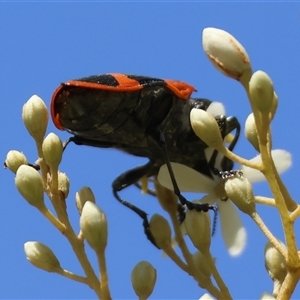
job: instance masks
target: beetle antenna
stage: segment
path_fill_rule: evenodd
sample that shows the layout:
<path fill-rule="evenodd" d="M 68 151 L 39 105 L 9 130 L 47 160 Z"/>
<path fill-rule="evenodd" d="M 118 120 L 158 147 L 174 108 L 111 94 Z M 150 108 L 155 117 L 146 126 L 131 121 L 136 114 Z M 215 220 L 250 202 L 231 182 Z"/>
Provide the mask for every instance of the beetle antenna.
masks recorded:
<path fill-rule="evenodd" d="M 218 210 L 216 206 L 216 209 L 214 211 L 214 215 L 212 227 L 212 235 L 213 237 L 216 232 L 217 223 L 218 219 Z"/>

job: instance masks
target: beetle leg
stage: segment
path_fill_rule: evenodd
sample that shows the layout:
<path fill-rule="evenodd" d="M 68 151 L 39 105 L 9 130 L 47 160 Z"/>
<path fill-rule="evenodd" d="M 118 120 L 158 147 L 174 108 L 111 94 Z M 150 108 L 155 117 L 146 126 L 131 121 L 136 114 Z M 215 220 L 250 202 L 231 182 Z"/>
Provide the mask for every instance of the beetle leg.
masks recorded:
<path fill-rule="evenodd" d="M 189 210 L 193 210 L 194 208 L 197 212 L 198 211 L 208 212 L 208 210 L 215 210 L 215 207 L 211 205 L 206 203 L 200 204 L 191 202 L 186 199 L 181 193 L 177 184 L 172 167 L 170 161 L 167 150 L 167 146 L 165 141 L 164 134 L 160 131 L 156 129 L 154 129 L 149 133 L 152 137 L 157 143 L 161 149 L 163 153 L 164 157 L 169 173 L 172 183 L 174 192 L 178 198 L 181 204 L 186 206 Z"/>
<path fill-rule="evenodd" d="M 144 232 L 150 242 L 155 246 L 159 248 L 156 244 L 153 236 L 150 230 L 149 226 L 149 222 L 147 217 L 147 213 L 119 196 L 118 192 L 131 185 L 135 183 L 142 177 L 149 173 L 153 169 L 154 162 L 150 160 L 147 164 L 135 168 L 130 170 L 123 173 L 114 180 L 112 184 L 113 192 L 114 197 L 121 203 L 133 211 L 141 217 L 143 221 Z"/>
<path fill-rule="evenodd" d="M 215 117 L 221 131 L 221 134 L 223 138 L 227 135 L 234 130 L 236 130 L 235 134 L 233 139 L 228 147 L 228 148 L 231 152 L 234 148 L 238 140 L 240 133 L 240 124 L 237 119 L 236 117 L 228 117 L 221 115 L 216 117 Z M 234 163 L 230 159 L 225 156 L 222 158 L 221 165 L 221 170 L 218 170 L 215 166 L 215 164 L 216 158 L 219 152 L 216 150 L 214 150 L 213 154 L 208 163 L 214 175 L 217 175 L 222 178 L 228 177 L 228 174 L 233 175 L 237 174 L 241 171 L 232 171 Z"/>
<path fill-rule="evenodd" d="M 84 145 L 93 147 L 106 148 L 110 148 L 114 147 L 114 145 L 113 143 L 105 142 L 100 141 L 86 138 L 78 136 L 73 136 L 69 138 L 63 143 L 63 150 L 64 152 L 69 143 L 73 142 L 74 143 L 77 145 Z"/>
<path fill-rule="evenodd" d="M 154 162 L 150 160 L 147 164 L 135 168 L 130 170 L 123 173 L 114 180 L 112 184 L 113 194 L 116 199 L 125 206 L 132 210 L 142 218 L 143 222 L 144 232 L 153 245 L 159 248 L 156 244 L 152 234 L 149 227 L 149 222 L 147 217 L 147 213 L 119 196 L 118 192 L 131 185 L 136 183 L 138 181 L 144 176 L 148 174 L 153 170 Z M 78 145 L 85 145 L 104 148 L 109 148 L 114 146 L 107 142 L 103 142 L 95 140 L 92 140 L 85 138 L 77 136 L 72 136 L 65 142 L 63 146 L 64 150 L 71 141 Z"/>

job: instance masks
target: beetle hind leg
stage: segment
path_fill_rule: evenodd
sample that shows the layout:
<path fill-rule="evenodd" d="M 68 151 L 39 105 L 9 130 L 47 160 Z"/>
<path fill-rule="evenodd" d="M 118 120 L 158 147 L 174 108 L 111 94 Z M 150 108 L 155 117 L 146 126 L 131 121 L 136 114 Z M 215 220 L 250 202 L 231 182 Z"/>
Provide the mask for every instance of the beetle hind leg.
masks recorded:
<path fill-rule="evenodd" d="M 150 242 L 155 246 L 159 248 L 156 244 L 153 236 L 150 230 L 149 222 L 148 220 L 147 213 L 136 206 L 127 201 L 120 197 L 119 192 L 125 188 L 131 185 L 136 183 L 140 178 L 148 174 L 153 168 L 154 163 L 150 160 L 147 164 L 135 168 L 130 170 L 123 173 L 114 180 L 112 184 L 113 192 L 114 197 L 122 204 L 127 207 L 133 211 L 142 218 L 143 222 L 144 232 Z"/>

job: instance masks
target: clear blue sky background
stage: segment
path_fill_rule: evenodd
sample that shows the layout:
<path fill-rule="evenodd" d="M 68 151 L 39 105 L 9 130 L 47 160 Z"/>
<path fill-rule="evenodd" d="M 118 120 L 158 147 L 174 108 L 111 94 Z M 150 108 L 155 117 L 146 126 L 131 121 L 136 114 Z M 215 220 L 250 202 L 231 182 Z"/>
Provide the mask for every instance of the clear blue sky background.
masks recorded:
<path fill-rule="evenodd" d="M 136 3 L 79 3 L 75 2 L 53 3 L 2 3 L 0 5 L 0 55 L 1 139 L 0 156 L 4 162 L 8 150 L 15 149 L 23 151 L 31 161 L 35 161 L 36 155 L 33 141 L 26 131 L 21 118 L 22 105 L 34 94 L 38 94 L 49 105 L 52 93 L 61 82 L 89 75 L 110 72 L 120 72 L 183 80 L 194 85 L 198 90 L 195 96 L 207 98 L 225 103 L 228 115 L 236 115 L 243 124 L 250 110 L 244 91 L 238 83 L 222 75 L 214 69 L 202 51 L 201 40 L 202 30 L 206 27 L 222 28 L 233 34 L 247 49 L 254 70 L 264 70 L 272 77 L 279 99 L 279 108 L 273 124 L 274 148 L 286 149 L 293 154 L 293 167 L 282 176 L 293 197 L 297 200 L 299 180 L 299 96 L 300 60 L 300 3 L 221 3 L 169 2 Z M 70 177 L 71 189 L 67 204 L 70 217 L 77 231 L 79 226 L 78 215 L 74 205 L 74 194 L 84 185 L 90 186 L 96 195 L 98 204 L 106 213 L 109 221 L 109 245 L 107 249 L 108 270 L 112 295 L 114 299 L 130 299 L 135 297 L 130 281 L 131 268 L 141 260 L 149 260 L 158 271 L 157 283 L 151 299 L 197 299 L 204 293 L 191 278 L 183 273 L 168 259 L 163 259 L 160 252 L 149 243 L 144 236 L 139 218 L 115 201 L 111 192 L 111 182 L 120 173 L 146 161 L 111 150 L 105 150 L 69 145 L 60 168 Z M 95 294 L 87 287 L 54 274 L 47 273 L 33 267 L 25 258 L 23 245 L 26 241 L 35 240 L 45 243 L 55 252 L 63 267 L 79 274 L 83 273 L 65 239 L 34 209 L 21 198 L 14 185 L 14 175 L 7 170 L 1 170 L 0 175 L 2 186 L 0 220 L 1 251 L 0 260 L 0 298 L 52 298 L 95 298 Z M 212 253 L 217 259 L 217 266 L 235 299 L 258 299 L 262 292 L 272 290 L 272 283 L 264 268 L 263 251 L 266 239 L 249 218 L 241 215 L 248 231 L 248 244 L 242 256 L 235 258 L 229 257 L 222 240 L 219 226 L 212 242 Z M 154 198 L 142 196 L 136 188 L 130 188 L 122 194 L 150 213 L 162 212 Z M 283 238 L 278 214 L 274 209 L 258 207 L 258 211 L 278 238 Z M 253 157 L 256 153 L 242 135 L 236 152 L 248 158 Z M 270 196 L 266 183 L 255 184 L 255 194 Z M 69 137 L 67 133 L 59 132 L 50 121 L 48 132 L 54 131 L 63 139 Z M 294 299 L 300 298 L 300 288 L 294 293 Z M 89 251 L 91 259 L 96 266 L 94 254 Z M 299 221 L 296 225 L 299 233 Z"/>

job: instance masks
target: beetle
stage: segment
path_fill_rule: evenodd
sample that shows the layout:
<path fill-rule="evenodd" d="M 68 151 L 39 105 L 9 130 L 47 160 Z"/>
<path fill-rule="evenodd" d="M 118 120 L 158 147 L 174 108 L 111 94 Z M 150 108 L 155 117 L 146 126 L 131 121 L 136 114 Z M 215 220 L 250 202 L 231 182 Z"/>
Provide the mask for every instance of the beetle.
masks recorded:
<path fill-rule="evenodd" d="M 143 176 L 149 177 L 157 175 L 160 167 L 167 162 L 175 193 L 182 205 L 186 205 L 188 209 L 195 209 L 201 211 L 206 211 L 215 208 L 207 204 L 195 204 L 185 199 L 180 193 L 169 162 L 176 162 L 188 166 L 210 177 L 215 171 L 214 164 L 217 151 L 208 162 L 203 151 L 208 147 L 205 143 L 195 135 L 190 123 L 190 112 L 192 108 L 207 110 L 213 101 L 207 99 L 191 98 L 191 94 L 196 91 L 194 87 L 187 83 L 180 81 L 116 73 L 111 73 L 86 77 L 62 83 L 55 91 L 51 100 L 51 114 L 53 122 L 58 129 L 67 131 L 73 135 L 66 144 L 71 141 L 78 145 L 85 145 L 103 148 L 115 148 L 132 155 L 149 158 L 146 164 L 127 171 L 116 178 L 112 184 L 113 193 L 116 199 L 139 215 L 143 220 L 143 224 L 146 235 L 154 243 L 149 227 L 146 213 L 137 207 L 121 198 L 118 193 L 123 189 L 138 182 Z M 229 147 L 231 151 L 237 142 L 240 131 L 240 125 L 236 117 L 215 116 L 223 138 L 228 134 L 235 130 L 235 135 Z M 222 165 L 222 171 L 232 170 L 233 162 L 225 158 Z"/>

